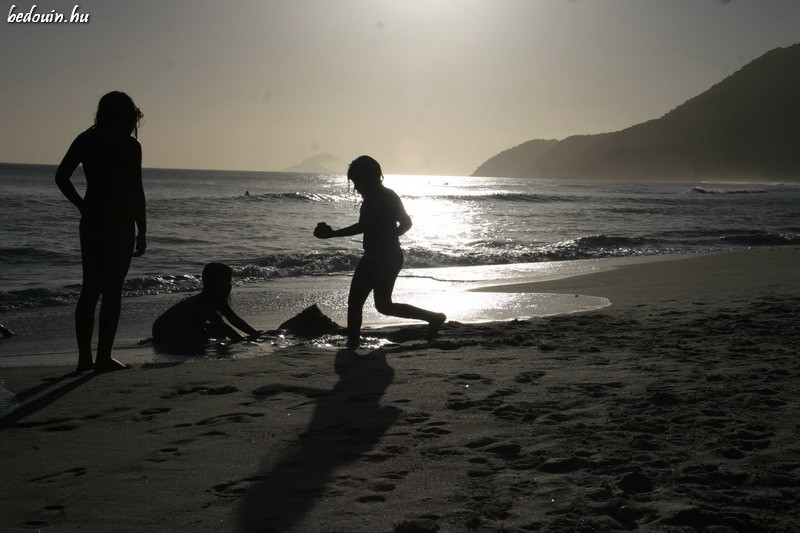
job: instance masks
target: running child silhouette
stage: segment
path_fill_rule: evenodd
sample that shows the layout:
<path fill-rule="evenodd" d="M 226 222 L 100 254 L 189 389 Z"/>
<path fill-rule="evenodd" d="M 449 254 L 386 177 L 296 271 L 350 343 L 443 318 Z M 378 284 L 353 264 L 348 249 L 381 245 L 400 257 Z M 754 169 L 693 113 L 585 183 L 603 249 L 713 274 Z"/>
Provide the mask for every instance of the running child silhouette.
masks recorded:
<path fill-rule="evenodd" d="M 233 269 L 227 265 L 216 261 L 206 265 L 202 272 L 203 289 L 200 293 L 178 302 L 157 318 L 152 327 L 153 342 L 183 348 L 191 348 L 204 345 L 211 339 L 230 339 L 234 341 L 242 341 L 246 339 L 234 327 L 251 336 L 257 336 L 260 332 L 251 326 L 234 312 L 230 305 Z M 224 317 L 230 324 L 226 323 Z"/>
<path fill-rule="evenodd" d="M 363 244 L 364 254 L 357 264 L 351 283 L 348 299 L 348 348 L 354 349 L 359 346 L 363 307 L 369 294 L 373 291 L 376 310 L 383 314 L 396 317 L 423 320 L 429 322 L 429 335 L 434 335 L 446 320 L 447 315 L 392 301 L 392 294 L 395 282 L 404 262 L 404 254 L 398 238 L 412 228 L 412 222 L 397 194 L 383 185 L 383 175 L 379 162 L 365 155 L 357 158 L 349 166 L 348 179 L 353 182 L 354 188 L 363 198 L 358 223 L 338 230 L 321 221 L 314 230 L 315 237 L 323 239 L 363 234 Z"/>

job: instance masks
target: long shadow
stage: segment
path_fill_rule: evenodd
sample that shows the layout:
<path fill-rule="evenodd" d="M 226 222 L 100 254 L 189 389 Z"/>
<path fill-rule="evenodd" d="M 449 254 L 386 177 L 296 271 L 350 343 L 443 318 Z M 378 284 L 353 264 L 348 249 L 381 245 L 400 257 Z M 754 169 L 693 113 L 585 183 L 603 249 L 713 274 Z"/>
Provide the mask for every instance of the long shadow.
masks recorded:
<path fill-rule="evenodd" d="M 336 469 L 356 460 L 374 448 L 401 413 L 400 409 L 380 405 L 380 399 L 393 381 L 394 371 L 388 364 L 383 353 L 375 352 L 364 358 L 357 357 L 346 351 L 339 351 L 335 359 L 335 369 L 340 379 L 331 390 L 285 386 L 278 384 L 264 386 L 253 392 L 256 396 L 265 397 L 288 392 L 302 395 L 317 403 L 307 431 L 300 436 L 295 448 L 281 461 L 269 456 L 264 463 L 272 468 L 248 479 L 257 480 L 243 496 L 238 517 L 238 530 L 243 531 L 276 532 L 289 530 L 310 510 L 318 497 L 324 493 L 328 479 Z"/>
<path fill-rule="evenodd" d="M 17 407 L 4 416 L 0 417 L 0 431 L 7 429 L 58 400 L 70 392 L 91 379 L 96 375 L 93 371 L 82 375 L 73 373 L 67 374 L 45 384 L 41 384 L 16 394 L 18 400 L 24 401 L 45 390 L 56 383 L 73 376 L 75 379 L 64 384 L 29 402 Z"/>

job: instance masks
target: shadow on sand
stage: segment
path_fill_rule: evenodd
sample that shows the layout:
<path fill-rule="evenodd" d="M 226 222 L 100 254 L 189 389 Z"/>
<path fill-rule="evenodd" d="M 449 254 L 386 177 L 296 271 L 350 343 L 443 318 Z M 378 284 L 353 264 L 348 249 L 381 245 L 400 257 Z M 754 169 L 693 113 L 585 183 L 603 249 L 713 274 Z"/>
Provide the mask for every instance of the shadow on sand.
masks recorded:
<path fill-rule="evenodd" d="M 65 396 L 70 392 L 91 379 L 96 375 L 94 372 L 79 374 L 71 372 L 15 394 L 15 400 L 21 404 L 0 418 L 0 432 L 17 424 L 22 424 L 22 420 L 36 413 Z M 57 387 L 34 399 L 28 402 L 28 400 L 52 387 Z"/>
<path fill-rule="evenodd" d="M 238 531 L 276 532 L 289 530 L 298 523 L 325 491 L 328 480 L 337 469 L 356 460 L 373 449 L 400 415 L 401 409 L 380 404 L 381 398 L 394 379 L 394 371 L 388 364 L 384 355 L 380 350 L 361 358 L 343 350 L 337 353 L 334 367 L 340 379 L 331 390 L 327 390 L 274 384 L 261 387 L 253 392 L 257 397 L 266 398 L 279 394 L 293 393 L 307 397 L 317 404 L 308 428 L 287 455 L 280 459 L 268 457 L 261 472 L 251 478 L 258 480 L 244 495 L 239 511 Z"/>

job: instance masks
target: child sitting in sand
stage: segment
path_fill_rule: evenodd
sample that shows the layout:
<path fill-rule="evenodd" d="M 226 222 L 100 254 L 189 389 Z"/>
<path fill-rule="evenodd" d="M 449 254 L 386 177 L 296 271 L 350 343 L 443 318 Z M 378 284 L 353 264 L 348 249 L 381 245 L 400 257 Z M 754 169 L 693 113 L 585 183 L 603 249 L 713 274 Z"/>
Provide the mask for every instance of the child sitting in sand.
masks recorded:
<path fill-rule="evenodd" d="M 259 331 L 252 327 L 232 310 L 229 303 L 232 286 L 233 269 L 227 265 L 216 261 L 206 265 L 202 272 L 203 289 L 201 293 L 185 299 L 171 307 L 154 322 L 152 330 L 153 339 L 155 343 L 187 346 L 205 344 L 211 339 L 223 339 L 228 338 L 234 341 L 242 341 L 246 339 L 236 331 L 234 327 L 252 336 L 258 335 Z M 227 319 L 230 325 L 223 321 L 223 317 Z"/>

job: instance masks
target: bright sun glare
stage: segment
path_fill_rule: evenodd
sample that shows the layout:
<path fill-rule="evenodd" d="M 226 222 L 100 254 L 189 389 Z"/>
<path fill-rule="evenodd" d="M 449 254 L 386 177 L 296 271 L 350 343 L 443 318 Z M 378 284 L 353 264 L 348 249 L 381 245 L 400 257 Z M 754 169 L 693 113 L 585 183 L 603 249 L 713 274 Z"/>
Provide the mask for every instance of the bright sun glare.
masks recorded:
<path fill-rule="evenodd" d="M 451 184 L 449 178 L 444 176 L 422 176 L 390 175 L 385 178 L 385 184 L 399 194 L 407 211 L 411 217 L 414 225 L 412 230 L 404 239 L 408 244 L 433 249 L 453 248 L 454 245 L 465 246 L 475 237 L 475 232 L 472 209 L 464 209 L 464 203 L 458 203 L 448 198 L 470 194 L 462 187 Z"/>

